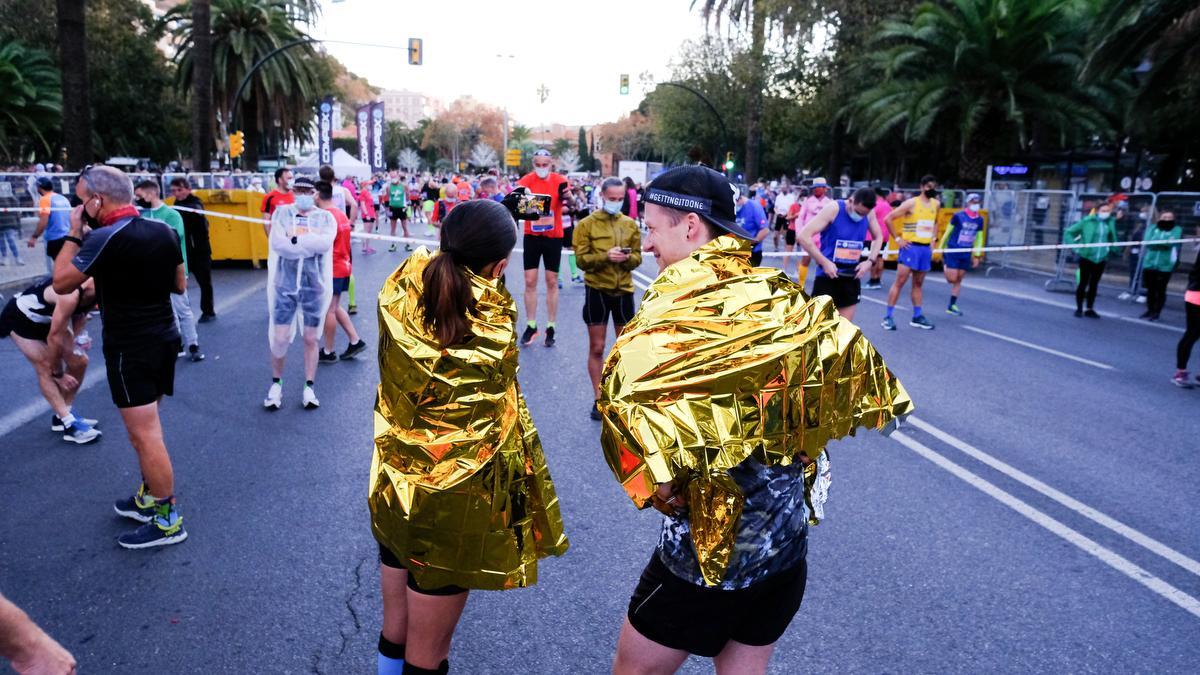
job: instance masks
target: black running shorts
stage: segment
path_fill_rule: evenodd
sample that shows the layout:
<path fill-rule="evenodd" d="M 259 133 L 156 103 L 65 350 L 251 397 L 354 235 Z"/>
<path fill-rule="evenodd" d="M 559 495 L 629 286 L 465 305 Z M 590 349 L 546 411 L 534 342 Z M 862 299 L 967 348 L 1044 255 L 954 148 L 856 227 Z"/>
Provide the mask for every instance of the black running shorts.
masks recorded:
<path fill-rule="evenodd" d="M 627 615 L 631 624 L 642 636 L 664 646 L 704 657 L 716 657 L 730 640 L 749 646 L 764 646 L 773 644 L 782 636 L 800 607 L 805 590 L 807 570 L 805 561 L 790 570 L 773 575 L 744 589 L 728 590 L 705 588 L 676 577 L 661 561 L 656 550 L 644 571 L 630 601 Z"/>
<path fill-rule="evenodd" d="M 561 265 L 562 241 L 561 237 L 554 237 L 526 234 L 523 240 L 523 246 L 524 270 L 537 270 L 543 260 L 546 271 L 558 273 Z"/>
<path fill-rule="evenodd" d="M 585 287 L 585 300 L 582 312 L 584 323 L 589 326 L 607 325 L 610 315 L 615 326 L 623 326 L 633 319 L 634 311 L 633 293 L 609 294 L 590 287 Z"/>
<path fill-rule="evenodd" d="M 133 347 L 118 347 L 105 344 L 103 350 L 106 363 L 107 378 L 113 402 L 119 408 L 130 408 L 154 403 L 165 395 L 173 395 L 176 355 L 182 347 L 177 337 L 171 340 L 151 342 Z"/>
<path fill-rule="evenodd" d="M 389 209 L 392 220 L 397 221 L 406 221 L 408 218 L 408 212 L 406 207 L 400 206 L 402 207 L 391 206 Z"/>
<path fill-rule="evenodd" d="M 841 276 L 831 279 L 818 269 L 814 282 L 812 294 L 814 297 L 823 295 L 831 297 L 837 309 L 853 306 L 859 304 L 861 293 L 861 284 L 857 278 Z"/>
<path fill-rule="evenodd" d="M 7 338 L 11 333 L 26 339 L 43 342 L 47 341 L 50 328 L 50 323 L 37 323 L 29 319 L 16 305 L 16 298 L 9 300 L 0 313 L 0 339 Z"/>
<path fill-rule="evenodd" d="M 788 222 L 785 216 L 780 215 L 776 214 L 774 217 L 774 230 L 778 231 L 787 229 Z"/>
<path fill-rule="evenodd" d="M 467 592 L 468 589 L 452 585 L 431 589 L 422 588 L 416 582 L 411 571 L 407 576 L 407 587 L 415 592 L 426 595 L 439 596 L 449 596 Z M 381 544 L 378 544 L 381 565 L 395 569 L 407 569 L 395 554 Z"/>
<path fill-rule="evenodd" d="M 797 239 L 796 234 L 797 236 L 796 230 L 792 229 L 786 229 L 785 232 L 785 241 L 786 245 L 791 246 L 797 245 L 796 244 Z"/>

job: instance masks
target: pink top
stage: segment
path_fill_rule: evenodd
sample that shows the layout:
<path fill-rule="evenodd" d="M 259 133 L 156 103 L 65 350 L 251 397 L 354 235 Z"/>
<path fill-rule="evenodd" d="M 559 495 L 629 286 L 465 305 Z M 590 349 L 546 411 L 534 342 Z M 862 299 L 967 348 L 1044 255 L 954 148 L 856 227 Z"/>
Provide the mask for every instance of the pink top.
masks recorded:
<path fill-rule="evenodd" d="M 1200 305 L 1200 290 L 1190 290 L 1185 292 L 1185 302 L 1191 304 Z"/>
<path fill-rule="evenodd" d="M 878 224 L 882 232 L 882 240 L 885 244 L 889 241 L 890 233 L 885 221 L 886 216 L 891 213 L 893 209 L 889 203 L 879 196 L 876 201 L 876 205 L 874 211 Z M 872 241 L 872 236 L 869 230 L 866 236 L 866 241 Z"/>
<path fill-rule="evenodd" d="M 630 189 L 628 191 L 628 195 L 630 203 L 630 210 L 629 217 L 636 220 L 638 217 L 638 199 L 636 190 Z"/>
<path fill-rule="evenodd" d="M 826 205 L 833 201 L 827 195 L 820 198 L 811 195 L 802 202 L 799 217 L 790 223 L 789 229 L 803 228 L 811 218 L 816 216 Z"/>
<path fill-rule="evenodd" d="M 359 203 L 363 218 L 376 218 L 376 211 L 373 199 L 369 191 L 365 190 L 359 192 L 357 199 Z"/>

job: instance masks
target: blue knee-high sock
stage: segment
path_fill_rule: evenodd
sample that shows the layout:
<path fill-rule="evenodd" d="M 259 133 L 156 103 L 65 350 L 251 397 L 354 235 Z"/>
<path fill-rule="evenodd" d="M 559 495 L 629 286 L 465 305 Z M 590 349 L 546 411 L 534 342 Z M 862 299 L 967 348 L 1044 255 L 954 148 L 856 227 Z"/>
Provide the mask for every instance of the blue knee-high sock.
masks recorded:
<path fill-rule="evenodd" d="M 389 641 L 381 634 L 379 640 L 377 667 L 377 675 L 402 675 L 404 667 L 405 645 L 398 645 Z"/>
<path fill-rule="evenodd" d="M 894 310 L 894 306 L 887 306 L 886 309 L 886 315 L 884 315 L 888 318 L 892 318 Z"/>

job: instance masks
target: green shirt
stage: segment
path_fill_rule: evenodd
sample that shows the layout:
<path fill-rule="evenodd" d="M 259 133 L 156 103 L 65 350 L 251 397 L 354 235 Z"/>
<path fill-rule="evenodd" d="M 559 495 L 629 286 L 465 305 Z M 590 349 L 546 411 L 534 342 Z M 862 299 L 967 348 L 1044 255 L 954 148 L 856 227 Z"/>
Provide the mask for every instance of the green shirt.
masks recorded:
<path fill-rule="evenodd" d="M 404 184 L 390 184 L 388 190 L 390 207 L 398 208 L 406 206 L 407 201 L 406 196 L 406 190 Z"/>
<path fill-rule="evenodd" d="M 1169 230 L 1160 229 L 1157 225 L 1150 225 L 1145 238 L 1144 269 L 1165 272 L 1173 272 L 1179 259 L 1181 244 L 1155 244 L 1154 241 L 1164 241 L 1182 238 L 1182 227 L 1177 225 Z"/>
<path fill-rule="evenodd" d="M 172 207 L 164 203 L 156 209 L 143 209 L 141 215 L 146 218 L 161 221 L 172 227 L 178 236 L 180 243 L 181 251 L 186 271 L 187 269 L 187 257 L 186 248 L 183 244 L 186 235 L 182 218 L 179 212 Z"/>
<path fill-rule="evenodd" d="M 1118 241 L 1113 217 L 1103 220 L 1094 215 L 1088 215 L 1066 229 L 1064 236 L 1064 244 L 1076 243 L 1089 244 L 1107 243 Z M 1110 254 L 1111 248 L 1106 246 L 1096 246 L 1077 249 L 1078 255 L 1093 262 L 1098 263 L 1105 261 Z"/>

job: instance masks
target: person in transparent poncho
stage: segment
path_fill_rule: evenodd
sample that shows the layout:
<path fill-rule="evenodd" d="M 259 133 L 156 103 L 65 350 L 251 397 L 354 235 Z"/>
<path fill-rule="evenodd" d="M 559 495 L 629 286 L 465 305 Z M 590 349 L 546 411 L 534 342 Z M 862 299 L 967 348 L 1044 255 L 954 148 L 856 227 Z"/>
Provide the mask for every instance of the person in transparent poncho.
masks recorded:
<path fill-rule="evenodd" d="M 272 214 L 269 237 L 268 278 L 267 292 L 269 321 L 268 334 L 273 380 L 263 404 L 267 410 L 278 410 L 282 403 L 282 378 L 286 354 L 299 329 L 304 339 L 305 383 L 301 402 L 306 409 L 315 409 L 320 405 L 312 386 L 318 361 L 318 337 L 322 334 L 324 321 L 332 295 L 332 247 L 336 232 L 336 222 L 331 214 L 315 205 L 315 185 L 310 178 L 302 176 L 294 181 L 295 204 L 279 205 Z"/>

